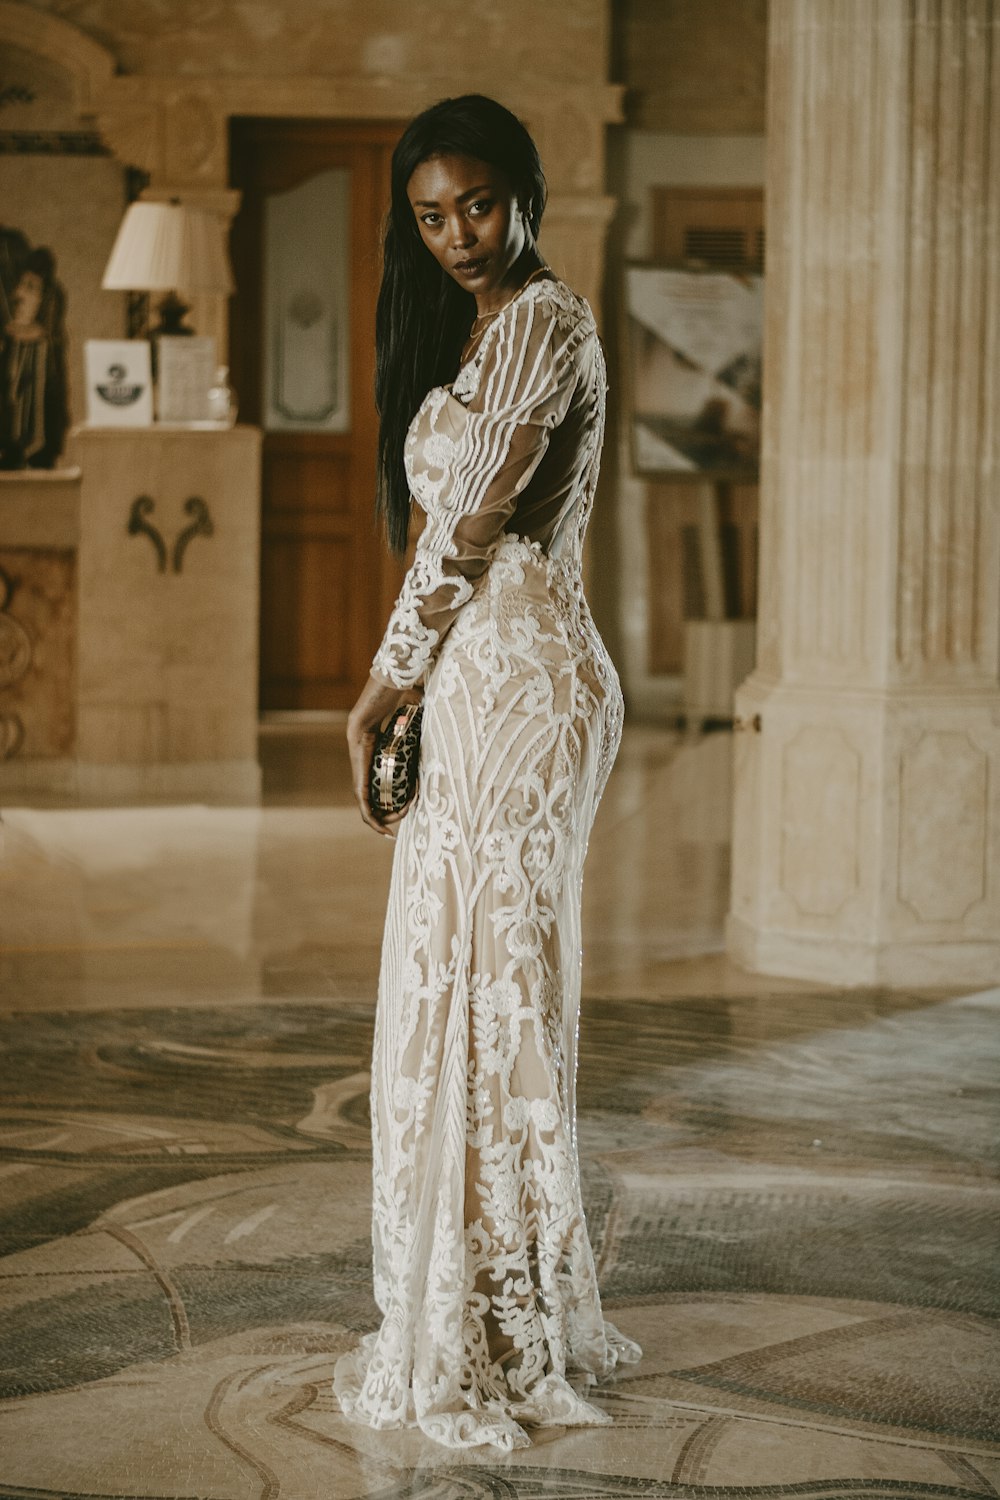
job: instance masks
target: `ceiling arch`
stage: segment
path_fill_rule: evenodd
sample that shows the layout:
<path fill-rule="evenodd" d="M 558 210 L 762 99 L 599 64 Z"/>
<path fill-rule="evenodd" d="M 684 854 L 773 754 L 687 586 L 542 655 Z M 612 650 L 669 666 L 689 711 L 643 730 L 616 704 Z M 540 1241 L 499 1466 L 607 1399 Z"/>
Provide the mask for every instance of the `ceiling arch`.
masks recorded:
<path fill-rule="evenodd" d="M 43 57 L 66 71 L 72 77 L 76 108 L 82 116 L 94 112 L 103 91 L 115 75 L 117 62 L 111 52 L 72 24 L 26 5 L 0 0 L 0 42 Z"/>

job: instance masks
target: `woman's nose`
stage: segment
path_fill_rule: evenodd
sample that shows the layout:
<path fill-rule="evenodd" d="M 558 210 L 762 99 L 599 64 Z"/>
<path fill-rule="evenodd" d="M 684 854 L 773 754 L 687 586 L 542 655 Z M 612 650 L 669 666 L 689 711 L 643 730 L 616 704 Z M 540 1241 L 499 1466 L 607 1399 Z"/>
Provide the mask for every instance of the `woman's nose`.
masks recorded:
<path fill-rule="evenodd" d="M 450 228 L 451 245 L 456 249 L 465 248 L 476 242 L 472 226 L 467 219 L 456 217 Z"/>

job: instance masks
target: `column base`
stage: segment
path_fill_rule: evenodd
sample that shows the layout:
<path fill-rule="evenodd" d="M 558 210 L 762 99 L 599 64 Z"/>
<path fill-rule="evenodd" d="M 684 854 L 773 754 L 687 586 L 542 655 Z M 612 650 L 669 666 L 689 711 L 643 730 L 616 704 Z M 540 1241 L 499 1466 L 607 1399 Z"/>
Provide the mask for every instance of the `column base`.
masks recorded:
<path fill-rule="evenodd" d="M 1000 695 L 994 683 L 977 688 L 809 686 L 753 675 L 741 688 L 736 699 L 732 895 L 726 945 L 736 962 L 758 972 L 848 985 L 879 984 L 909 986 L 990 985 L 1000 978 Z"/>
<path fill-rule="evenodd" d="M 995 986 L 1000 978 L 1000 942 L 888 943 L 877 946 L 773 930 L 761 931 L 731 913 L 726 922 L 726 944 L 729 955 L 738 965 L 752 972 L 848 987 L 871 986 L 934 988 L 949 986 L 977 988 Z"/>

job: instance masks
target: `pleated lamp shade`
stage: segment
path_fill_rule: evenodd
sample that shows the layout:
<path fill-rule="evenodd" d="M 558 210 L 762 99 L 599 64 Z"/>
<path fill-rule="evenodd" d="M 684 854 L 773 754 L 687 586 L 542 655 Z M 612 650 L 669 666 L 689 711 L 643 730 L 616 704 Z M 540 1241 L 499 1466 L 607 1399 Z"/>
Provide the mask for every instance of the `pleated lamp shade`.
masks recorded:
<path fill-rule="evenodd" d="M 234 286 L 221 220 L 215 215 L 182 204 L 140 201 L 128 206 L 101 282 L 106 290 L 179 291 L 189 294 L 232 294 Z"/>

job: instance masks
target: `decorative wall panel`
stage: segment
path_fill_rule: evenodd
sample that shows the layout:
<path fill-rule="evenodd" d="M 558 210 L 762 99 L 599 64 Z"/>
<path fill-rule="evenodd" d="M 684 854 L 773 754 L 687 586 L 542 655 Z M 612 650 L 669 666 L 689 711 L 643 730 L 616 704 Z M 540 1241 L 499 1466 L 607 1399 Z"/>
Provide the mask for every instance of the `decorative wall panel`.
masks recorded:
<path fill-rule="evenodd" d="M 988 829 L 990 820 L 988 758 L 968 734 L 958 731 L 936 730 L 924 733 L 901 757 L 898 886 L 899 898 L 920 922 L 960 922 L 986 894 Z"/>
<path fill-rule="evenodd" d="M 859 832 L 861 789 L 861 757 L 838 728 L 815 725 L 801 729 L 784 748 L 782 767 L 781 832 L 781 889 L 800 912 L 823 917 L 833 917 L 859 887 Z"/>
<path fill-rule="evenodd" d="M 60 549 L 7 548 L 0 550 L 0 759 L 61 757 L 70 754 L 74 738 L 74 677 L 75 559 L 72 551 Z"/>
<path fill-rule="evenodd" d="M 268 195 L 265 200 L 263 358 L 265 431 L 344 432 L 350 421 L 350 173 L 343 169 L 323 171 L 287 192 Z"/>

